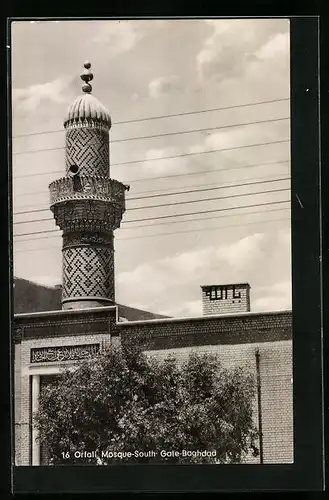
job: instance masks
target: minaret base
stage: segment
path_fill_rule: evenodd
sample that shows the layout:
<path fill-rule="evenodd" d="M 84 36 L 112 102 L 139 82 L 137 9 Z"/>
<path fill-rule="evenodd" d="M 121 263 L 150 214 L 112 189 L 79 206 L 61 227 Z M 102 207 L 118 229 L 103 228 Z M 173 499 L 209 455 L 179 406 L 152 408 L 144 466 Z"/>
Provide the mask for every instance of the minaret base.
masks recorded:
<path fill-rule="evenodd" d="M 75 297 L 77 298 L 72 298 L 62 301 L 62 309 L 67 310 L 86 309 L 99 307 L 114 306 L 115 304 L 114 302 L 108 299 L 97 297 L 93 298 L 89 297 Z"/>

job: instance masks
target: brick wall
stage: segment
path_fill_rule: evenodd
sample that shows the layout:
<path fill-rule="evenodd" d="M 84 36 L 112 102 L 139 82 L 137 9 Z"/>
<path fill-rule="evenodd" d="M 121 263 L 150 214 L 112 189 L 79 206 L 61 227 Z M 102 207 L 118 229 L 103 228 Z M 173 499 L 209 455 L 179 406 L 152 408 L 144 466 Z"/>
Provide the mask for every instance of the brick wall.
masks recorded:
<path fill-rule="evenodd" d="M 293 463 L 293 385 L 292 342 L 288 342 L 282 343 L 280 342 L 275 345 L 269 346 L 260 345 L 260 371 L 262 387 L 262 403 L 264 446 L 264 456 L 267 463 L 275 463 L 279 461 L 282 463 Z"/>
<path fill-rule="evenodd" d="M 104 307 L 92 309 L 66 310 L 16 315 L 14 322 L 14 335 L 16 339 L 43 338 L 47 338 L 73 336 L 94 334 L 112 331 L 112 325 L 115 326 L 117 315 L 117 308 L 113 306 L 111 307 Z"/>
<path fill-rule="evenodd" d="M 193 348 L 203 352 L 218 352 L 226 366 L 246 366 L 255 376 L 255 350 L 260 349 L 260 365 L 265 463 L 292 462 L 292 361 L 291 342 L 292 336 L 291 311 L 268 313 L 255 313 L 214 316 L 184 319 L 164 319 L 118 323 L 115 308 L 106 308 L 90 313 L 86 311 L 68 312 L 58 314 L 50 313 L 38 315 L 21 315 L 15 318 L 16 345 L 15 350 L 15 431 L 16 461 L 22 465 L 29 465 L 31 460 L 31 375 L 42 368 L 44 374 L 50 374 L 67 363 L 30 363 L 30 348 L 78 345 L 121 341 L 126 342 L 132 339 L 146 350 L 159 356 L 166 355 L 171 349 L 179 356 L 186 356 Z M 255 401 L 255 419 L 257 419 L 257 406 Z M 249 456 L 249 461 L 256 461 Z"/>
<path fill-rule="evenodd" d="M 203 317 L 199 318 L 139 321 L 134 322 L 120 323 L 115 326 L 115 330 L 120 333 L 123 342 L 127 341 L 132 338 L 149 350 L 185 347 L 200 345 L 233 344 L 240 344 L 258 342 L 269 342 L 287 340 L 292 339 L 292 317 L 289 311 L 270 313 L 252 313 Z"/>
<path fill-rule="evenodd" d="M 21 460 L 20 454 L 21 444 L 21 406 L 20 402 L 21 388 L 21 344 L 19 343 L 14 345 L 14 374 L 13 379 L 14 401 L 14 443 L 15 447 L 14 452 L 14 461 L 15 465 L 20 464 Z"/>
<path fill-rule="evenodd" d="M 230 313 L 244 313 L 250 311 L 250 285 L 246 283 L 244 284 L 236 284 L 203 286 L 201 287 L 202 295 L 202 299 L 203 315 L 216 315 Z"/>
<path fill-rule="evenodd" d="M 293 444 L 292 361 L 292 318 L 290 310 L 284 312 L 237 314 L 188 319 L 156 320 L 145 322 L 123 323 L 115 327 L 120 331 L 122 342 L 127 342 L 130 338 L 141 345 L 145 350 L 158 356 L 166 356 L 170 351 L 183 357 L 193 350 L 201 352 L 218 352 L 225 366 L 244 366 L 255 375 L 256 365 L 255 353 L 258 348 L 260 355 L 261 403 L 264 444 L 264 463 L 284 463 L 293 461 Z M 254 401 L 254 411 L 256 422 L 258 413 L 257 401 Z M 248 456 L 247 462 L 255 462 L 254 458 Z"/>
<path fill-rule="evenodd" d="M 15 407 L 17 407 L 17 417 L 20 413 L 20 419 L 15 427 L 16 432 L 15 441 L 17 448 L 16 455 L 20 465 L 31 465 L 31 378 L 34 373 L 42 368 L 46 374 L 57 368 L 68 366 L 73 363 L 61 362 L 30 363 L 30 355 L 31 348 L 63 346 L 74 346 L 92 343 L 99 343 L 104 346 L 111 341 L 110 333 L 102 334 L 82 335 L 74 337 L 70 336 L 51 338 L 42 338 L 25 340 L 20 343 L 20 356 L 21 370 L 20 383 L 17 383 L 15 389 Z"/>
<path fill-rule="evenodd" d="M 264 463 L 293 463 L 293 426 L 292 375 L 292 342 L 288 340 L 276 342 L 229 345 L 217 345 L 186 347 L 182 348 L 147 351 L 148 354 L 163 358 L 173 353 L 182 363 L 191 352 L 216 354 L 220 357 L 223 367 L 230 368 L 241 366 L 254 376 L 256 384 L 256 360 L 255 353 L 258 348 L 260 356 L 261 417 L 263 430 L 263 441 Z M 254 424 L 259 427 L 257 396 L 254 401 Z M 245 463 L 259 463 L 259 459 L 250 455 L 246 458 Z"/>

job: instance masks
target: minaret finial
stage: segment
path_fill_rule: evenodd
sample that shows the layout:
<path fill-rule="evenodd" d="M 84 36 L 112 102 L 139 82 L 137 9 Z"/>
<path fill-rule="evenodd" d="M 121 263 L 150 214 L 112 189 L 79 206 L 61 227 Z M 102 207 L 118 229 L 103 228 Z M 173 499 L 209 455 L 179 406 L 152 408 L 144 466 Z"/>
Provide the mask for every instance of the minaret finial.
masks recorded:
<path fill-rule="evenodd" d="M 89 83 L 93 78 L 93 74 L 90 70 L 91 66 L 90 62 L 86 61 L 84 64 L 84 68 L 85 68 L 83 72 L 80 76 L 81 79 L 85 82 L 82 86 L 82 88 L 83 92 L 90 93 L 91 93 L 92 89 L 92 87 Z"/>

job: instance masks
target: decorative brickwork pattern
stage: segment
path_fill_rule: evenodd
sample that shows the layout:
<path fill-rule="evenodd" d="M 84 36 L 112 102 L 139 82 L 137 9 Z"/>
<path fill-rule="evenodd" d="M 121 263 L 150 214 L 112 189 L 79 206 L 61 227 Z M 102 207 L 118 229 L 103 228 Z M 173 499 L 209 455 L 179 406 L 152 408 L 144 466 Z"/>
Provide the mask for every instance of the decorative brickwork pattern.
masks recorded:
<path fill-rule="evenodd" d="M 136 342 L 148 349 L 163 349 L 216 344 L 240 344 L 258 342 L 269 342 L 292 339 L 292 319 L 291 312 L 278 312 L 276 313 L 254 313 L 235 315 L 212 316 L 201 318 L 144 321 L 127 323 L 119 323 L 116 327 L 120 333 L 123 343 L 132 336 Z"/>
<path fill-rule="evenodd" d="M 63 300 L 74 297 L 102 297 L 114 301 L 114 291 L 110 277 L 114 272 L 114 263 L 113 252 L 110 248 L 91 246 L 78 247 L 63 249 Z"/>
<path fill-rule="evenodd" d="M 88 359 L 95 356 L 99 354 L 100 350 L 100 344 L 84 344 L 86 345 L 74 346 L 63 346 L 52 348 L 54 347 L 32 348 L 31 351 L 31 363 L 42 363 L 46 362 L 67 361 L 79 361 L 84 359 Z"/>
<path fill-rule="evenodd" d="M 204 286 L 202 288 L 202 295 L 203 315 L 214 315 L 230 313 L 242 313 L 250 311 L 250 286 L 247 284 L 236 284 L 238 285 Z"/>
<path fill-rule="evenodd" d="M 292 312 L 254 313 L 204 318 L 142 321 L 129 323 L 118 323 L 115 306 L 94 311 L 86 312 L 78 311 L 28 315 L 17 315 L 14 326 L 17 331 L 15 354 L 15 403 L 17 407 L 15 411 L 15 458 L 20 465 L 29 465 L 31 458 L 31 398 L 31 377 L 36 371 L 43 376 L 55 373 L 68 362 L 59 362 L 31 363 L 31 349 L 50 347 L 80 346 L 98 343 L 102 345 L 120 338 L 122 343 L 130 339 L 139 344 L 151 355 L 166 356 L 172 351 L 179 359 L 184 359 L 191 351 L 217 353 L 225 367 L 243 366 L 255 376 L 256 364 L 255 353 L 258 348 L 260 357 L 261 411 L 263 435 L 264 463 L 289 463 L 293 461 L 292 338 Z M 258 408 L 256 398 L 254 404 L 254 414 L 255 422 L 258 426 Z M 260 459 L 250 456 L 245 459 L 249 463 L 258 463 Z"/>
<path fill-rule="evenodd" d="M 71 165 L 77 165 L 80 169 L 81 175 L 97 176 L 109 177 L 109 136 L 107 132 L 97 128 L 75 128 L 66 130 L 66 169 L 68 174 Z"/>
<path fill-rule="evenodd" d="M 91 94 L 92 88 L 89 82 L 94 78 L 90 70 L 90 63 L 86 62 L 81 77 L 84 82 L 82 89 L 84 94 L 76 99 L 69 108 L 64 122 L 66 159 L 66 176 L 49 184 L 50 198 L 50 208 L 54 215 L 56 224 L 63 232 L 63 268 L 62 301 L 63 308 L 88 308 L 93 306 L 104 306 L 104 302 L 114 302 L 114 274 L 113 231 L 119 227 L 125 210 L 125 191 L 130 187 L 110 178 L 109 143 L 109 132 L 111 125 L 111 117 L 105 107 Z"/>
<path fill-rule="evenodd" d="M 30 364 L 31 348 L 55 347 L 71 345 L 73 347 L 81 345 L 99 343 L 103 348 L 111 343 L 110 326 L 107 332 L 103 334 L 95 332 L 94 334 L 84 334 L 80 336 L 64 336 L 52 338 L 43 338 L 30 340 L 26 339 L 20 345 L 20 355 L 19 374 L 14 388 L 15 392 L 15 404 L 17 407 L 15 419 L 15 456 L 17 461 L 17 465 L 31 465 L 32 448 L 31 435 L 32 426 L 31 405 L 31 392 L 32 376 L 37 373 L 41 375 L 40 380 L 42 389 L 42 382 L 50 376 L 52 377 L 60 372 L 66 367 L 73 365 L 68 362 L 48 362 L 37 364 Z M 45 459 L 46 450 L 41 450 Z M 84 314 L 86 325 L 88 321 Z"/>
<path fill-rule="evenodd" d="M 50 201 L 51 205 L 63 201 L 75 199 L 98 200 L 104 201 L 125 211 L 125 191 L 128 187 L 113 179 L 96 176 L 91 177 L 91 176 L 80 175 L 75 178 L 69 177 L 65 177 L 55 180 L 49 185 L 50 197 Z"/>
<path fill-rule="evenodd" d="M 77 232 L 63 233 L 63 249 L 78 246 L 86 246 L 90 245 L 105 246 L 113 250 L 113 232 L 105 233 L 94 232 L 88 231 L 90 232 L 75 231 Z"/>
<path fill-rule="evenodd" d="M 121 221 L 124 210 L 124 207 L 114 205 L 106 201 L 87 199 L 72 199 L 66 201 L 57 203 L 51 207 L 54 214 L 56 224 L 66 233 L 79 231 L 90 232 L 103 232 L 107 230 L 109 232 L 116 229 L 120 226 Z"/>
<path fill-rule="evenodd" d="M 93 335 L 106 334 L 110 332 L 112 336 L 119 335 L 115 328 L 116 322 L 116 306 L 112 306 L 97 309 L 93 311 L 85 311 L 81 310 L 69 311 L 62 310 L 54 313 L 55 312 L 27 315 L 17 315 L 15 318 L 15 329 L 20 333 L 16 335 L 15 342 L 20 342 L 35 339 L 35 340 L 51 338 L 52 339 L 60 338 L 77 337 L 84 335 L 88 337 Z"/>

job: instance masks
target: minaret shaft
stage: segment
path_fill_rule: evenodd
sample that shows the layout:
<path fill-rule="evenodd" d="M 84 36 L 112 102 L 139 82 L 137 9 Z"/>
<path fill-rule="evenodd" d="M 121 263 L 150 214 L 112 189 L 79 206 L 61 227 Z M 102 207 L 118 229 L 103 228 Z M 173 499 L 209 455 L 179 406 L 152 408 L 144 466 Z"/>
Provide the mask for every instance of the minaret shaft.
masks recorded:
<path fill-rule="evenodd" d="M 63 234 L 63 278 L 62 299 L 63 309 L 72 308 L 83 308 L 115 304 L 114 259 L 113 232 L 104 233 L 100 232 L 72 231 Z"/>
<path fill-rule="evenodd" d="M 97 99 L 90 95 L 91 89 L 89 81 L 93 79 L 89 63 L 85 63 L 85 70 L 81 77 L 85 83 L 83 87 L 84 95 L 76 99 L 70 107 L 64 125 L 66 132 L 66 176 L 51 183 L 50 188 L 51 207 L 56 223 L 63 232 L 62 263 L 62 309 L 71 309 L 95 307 L 110 305 L 115 303 L 114 256 L 113 233 L 120 225 L 125 208 L 125 192 L 128 187 L 110 177 L 109 144 L 109 132 L 111 125 L 110 115 Z"/>
<path fill-rule="evenodd" d="M 98 176 L 109 177 L 109 134 L 108 130 L 97 128 L 75 127 L 69 127 L 66 131 L 66 174 L 69 175 L 69 170 L 72 165 L 79 165 L 80 169 L 80 175 L 95 175 L 96 171 Z"/>

